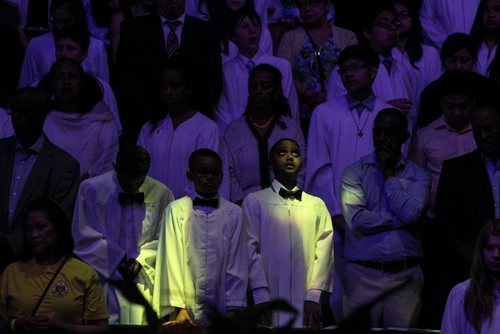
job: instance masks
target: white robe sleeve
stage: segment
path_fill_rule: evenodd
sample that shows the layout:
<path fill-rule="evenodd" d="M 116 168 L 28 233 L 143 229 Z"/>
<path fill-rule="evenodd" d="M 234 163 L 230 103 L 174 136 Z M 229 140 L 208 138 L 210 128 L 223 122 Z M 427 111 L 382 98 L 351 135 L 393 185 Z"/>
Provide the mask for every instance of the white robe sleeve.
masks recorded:
<path fill-rule="evenodd" d="M 312 115 L 309 130 L 309 134 L 307 152 L 307 160 L 305 190 L 310 193 L 321 198 L 326 204 L 331 215 L 341 214 L 340 204 L 336 205 L 341 200 L 335 196 L 334 185 L 333 167 L 329 157 L 330 156 L 328 132 L 327 125 L 318 112 L 318 108 L 316 108 Z M 321 105 L 317 107 L 323 107 Z"/>
<path fill-rule="evenodd" d="M 333 277 L 332 273 L 333 265 L 333 232 L 331 218 L 329 212 L 324 204 L 323 207 L 319 209 L 316 234 L 315 259 L 313 264 L 312 275 L 308 290 L 319 290 L 331 292 L 333 287 Z"/>
<path fill-rule="evenodd" d="M 180 207 L 173 208 L 170 204 L 166 210 L 161 223 L 161 228 L 158 245 L 155 278 L 155 288 L 153 294 L 153 307 L 158 312 L 160 317 L 162 317 L 172 312 L 175 307 L 185 308 L 187 304 L 185 293 L 184 275 L 189 272 L 186 267 L 187 254 L 185 252 L 185 248 L 184 221 L 186 217 L 182 217 L 183 212 L 173 212 Z"/>
<path fill-rule="evenodd" d="M 234 225 L 230 241 L 229 257 L 225 275 L 226 297 L 226 305 L 227 309 L 242 308 L 246 306 L 246 293 L 248 282 L 248 258 L 246 245 L 247 243 L 247 238 L 246 231 L 243 219 L 243 212 L 241 211 L 240 217 Z"/>
<path fill-rule="evenodd" d="M 259 228 L 260 220 L 258 210 L 258 204 L 251 193 L 250 195 L 246 197 L 242 204 L 242 208 L 244 212 L 244 218 L 248 239 L 247 243 L 248 247 L 249 283 L 249 289 L 253 292 L 256 302 L 262 302 L 270 300 L 266 276 L 260 253 Z M 263 297 L 256 298 L 256 291 L 259 291 L 263 293 Z"/>
<path fill-rule="evenodd" d="M 72 230 L 75 246 L 75 254 L 94 268 L 102 275 L 106 278 L 110 278 L 114 273 L 120 262 L 127 253 L 118 244 L 106 238 L 104 234 L 103 218 L 95 208 L 97 198 L 96 194 L 97 190 L 88 182 L 84 181 L 81 185 L 79 191 L 73 219 Z"/>

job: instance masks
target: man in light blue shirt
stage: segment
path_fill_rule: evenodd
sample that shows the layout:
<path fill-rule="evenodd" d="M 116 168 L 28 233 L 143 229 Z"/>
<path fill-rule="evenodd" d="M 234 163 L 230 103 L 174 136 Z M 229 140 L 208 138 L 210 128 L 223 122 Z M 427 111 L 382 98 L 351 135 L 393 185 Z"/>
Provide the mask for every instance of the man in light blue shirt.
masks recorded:
<path fill-rule="evenodd" d="M 420 236 L 421 228 L 420 219 L 426 210 L 430 192 L 431 178 L 427 172 L 402 156 L 401 147 L 409 137 L 407 120 L 405 115 L 397 109 L 389 108 L 380 111 L 374 121 L 373 140 L 375 150 L 372 154 L 365 156 L 344 170 L 341 183 L 341 196 L 343 212 L 347 224 L 344 251 L 348 264 L 346 270 L 344 297 L 344 308 L 346 317 L 355 310 L 393 288 L 398 289 L 379 301 L 370 309 L 370 326 L 375 327 L 412 327 L 416 325 L 420 310 L 420 296 L 423 285 L 423 278 L 419 263 L 422 253 Z"/>

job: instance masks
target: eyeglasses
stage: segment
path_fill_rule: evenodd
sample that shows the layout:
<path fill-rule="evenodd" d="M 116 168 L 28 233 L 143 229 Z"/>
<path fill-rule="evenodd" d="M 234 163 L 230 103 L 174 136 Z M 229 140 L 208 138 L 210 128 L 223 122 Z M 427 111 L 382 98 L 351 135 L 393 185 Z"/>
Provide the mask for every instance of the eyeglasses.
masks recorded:
<path fill-rule="evenodd" d="M 372 24 L 372 28 L 374 26 L 378 26 L 383 28 L 386 29 L 393 29 L 398 30 L 401 28 L 401 24 L 399 20 L 395 19 L 383 18 L 382 19 Z"/>
<path fill-rule="evenodd" d="M 356 72 L 363 69 L 368 68 L 368 65 L 359 63 L 360 64 L 353 64 L 346 66 L 340 66 L 338 70 L 339 75 L 343 75 L 349 72 L 349 71 L 354 72 Z"/>
<path fill-rule="evenodd" d="M 412 17 L 411 12 L 407 10 L 404 10 L 400 12 L 396 14 L 396 15 L 399 21 L 400 20 L 404 20 Z"/>
<path fill-rule="evenodd" d="M 298 8 L 303 8 L 309 5 L 312 6 L 314 6 L 320 4 L 324 2 L 324 0 L 298 0 L 296 3 Z"/>

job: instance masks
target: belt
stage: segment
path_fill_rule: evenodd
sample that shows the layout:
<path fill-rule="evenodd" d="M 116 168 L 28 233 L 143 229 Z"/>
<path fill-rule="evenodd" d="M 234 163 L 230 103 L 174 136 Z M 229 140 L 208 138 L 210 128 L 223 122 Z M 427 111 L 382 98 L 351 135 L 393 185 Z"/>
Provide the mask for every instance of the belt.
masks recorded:
<path fill-rule="evenodd" d="M 397 273 L 402 271 L 416 266 L 420 264 L 420 258 L 411 258 L 404 260 L 400 261 L 382 262 L 362 261 L 364 260 L 354 261 L 349 262 L 365 267 L 378 270 L 387 273 Z"/>

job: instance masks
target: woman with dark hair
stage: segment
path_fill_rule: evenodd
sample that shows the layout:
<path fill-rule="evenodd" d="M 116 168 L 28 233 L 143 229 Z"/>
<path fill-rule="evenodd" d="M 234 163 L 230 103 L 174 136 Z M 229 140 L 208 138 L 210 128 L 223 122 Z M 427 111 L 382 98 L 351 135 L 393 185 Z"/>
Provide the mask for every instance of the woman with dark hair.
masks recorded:
<path fill-rule="evenodd" d="M 477 47 L 477 61 L 475 65 L 474 71 L 490 78 L 500 85 L 500 53 L 497 52 L 497 48 L 500 43 L 500 0 L 481 0 L 471 31 L 471 36 L 475 42 Z"/>
<path fill-rule="evenodd" d="M 107 331 L 108 312 L 102 288 L 97 273 L 88 265 L 72 256 L 73 248 L 73 240 L 71 234 L 71 223 L 57 204 L 49 200 L 41 199 L 30 203 L 23 220 L 23 228 L 26 246 L 25 260 L 14 263 L 7 267 L 0 278 L 0 313 L 8 320 L 12 332 L 19 333 L 31 332 L 58 333 L 102 333 Z"/>
<path fill-rule="evenodd" d="M 182 59 L 172 57 L 160 72 L 160 90 L 162 105 L 155 115 L 153 120 L 145 124 L 141 129 L 138 140 L 138 145 L 142 146 L 150 153 L 151 165 L 148 175 L 164 183 L 173 191 L 175 199 L 189 194 L 194 188 L 185 175 L 188 170 L 188 159 L 191 153 L 197 149 L 204 148 L 210 148 L 219 154 L 223 161 L 223 179 L 220 191 L 222 196 L 229 198 L 229 178 L 226 149 L 216 124 L 210 119 L 198 111 L 196 107 L 197 93 L 194 87 L 192 71 Z"/>
<path fill-rule="evenodd" d="M 248 80 L 248 101 L 245 114 L 227 126 L 225 134 L 225 139 L 230 152 L 231 194 L 231 201 L 240 202 L 247 194 L 270 186 L 273 177 L 269 168 L 269 150 L 274 143 L 282 138 L 291 138 L 298 142 L 302 157 L 306 156 L 306 149 L 305 140 L 299 123 L 290 117 L 290 109 L 287 99 L 283 96 L 281 72 L 276 68 L 268 64 L 259 64 L 251 72 Z M 299 175 L 299 187 L 303 187 L 304 181 L 305 162 L 303 158 L 302 170 Z"/>
<path fill-rule="evenodd" d="M 500 333 L 500 219 L 496 219 L 487 222 L 480 231 L 477 239 L 471 271 L 471 278 L 455 286 L 449 295 L 441 327 L 441 334 L 473 334 Z"/>
<path fill-rule="evenodd" d="M 112 163 L 118 150 L 119 138 L 119 127 L 116 119 L 102 100 L 102 90 L 95 78 L 84 73 L 80 63 L 72 59 L 65 58 L 57 61 L 51 68 L 47 76 L 42 79 L 39 86 L 53 96 L 52 111 L 48 114 L 44 124 L 44 132 L 49 140 L 72 155 L 80 164 L 82 177 L 96 176 L 113 169 Z"/>
<path fill-rule="evenodd" d="M 400 62 L 411 74 L 415 81 L 415 90 L 416 96 L 419 96 L 423 89 L 430 83 L 438 78 L 443 73 L 438 51 L 433 47 L 423 44 L 423 36 L 422 27 L 419 18 L 419 9 L 418 2 L 411 0 L 393 0 L 392 3 L 395 14 L 400 23 L 399 35 L 396 47 L 392 49 L 392 56 L 394 60 Z M 419 110 L 417 105 L 415 110 Z"/>

